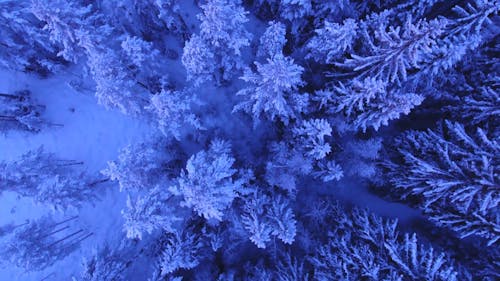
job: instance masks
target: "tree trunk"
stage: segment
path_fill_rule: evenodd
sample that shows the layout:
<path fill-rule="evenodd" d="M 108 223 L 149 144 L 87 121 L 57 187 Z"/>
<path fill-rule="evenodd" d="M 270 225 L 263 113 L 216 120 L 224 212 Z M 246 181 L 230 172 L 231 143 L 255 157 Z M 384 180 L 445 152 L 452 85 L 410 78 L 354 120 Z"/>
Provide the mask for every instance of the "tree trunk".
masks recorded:
<path fill-rule="evenodd" d="M 42 239 L 48 237 L 52 235 L 60 232 L 64 230 L 69 228 L 69 226 L 66 226 L 62 228 L 51 232 L 44 236 L 43 236 L 39 238 Z"/>
<path fill-rule="evenodd" d="M 66 240 L 84 231 L 85 230 L 81 229 L 80 230 L 66 236 L 54 242 L 47 247 L 48 248 L 49 248 L 56 245 L 57 244 Z"/>
<path fill-rule="evenodd" d="M 8 98 L 11 99 L 15 99 L 20 100 L 21 98 L 21 96 L 17 95 L 13 95 L 4 93 L 0 93 L 0 97 Z"/>
<path fill-rule="evenodd" d="M 96 185 L 110 181 L 110 178 L 106 178 L 104 179 L 99 180 L 89 183 L 88 186 L 91 187 L 92 187 Z"/>
<path fill-rule="evenodd" d="M 59 225 L 75 219 L 79 217 L 78 216 L 74 216 L 72 217 L 71 217 L 67 219 L 60 222 L 56 223 L 50 227 L 56 228 L 55 227 Z"/>

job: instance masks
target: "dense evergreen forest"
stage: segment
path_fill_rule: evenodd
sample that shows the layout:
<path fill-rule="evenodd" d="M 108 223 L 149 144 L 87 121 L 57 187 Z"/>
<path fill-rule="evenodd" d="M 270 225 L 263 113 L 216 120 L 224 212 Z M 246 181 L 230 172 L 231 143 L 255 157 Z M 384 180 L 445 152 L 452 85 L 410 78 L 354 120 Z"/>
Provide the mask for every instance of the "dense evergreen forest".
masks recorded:
<path fill-rule="evenodd" d="M 376 281 L 500 281 L 500 0 L 5 0 L 0 0 L 0 280 L 147 281 L 213 280 L 298 281 L 317 280 Z"/>

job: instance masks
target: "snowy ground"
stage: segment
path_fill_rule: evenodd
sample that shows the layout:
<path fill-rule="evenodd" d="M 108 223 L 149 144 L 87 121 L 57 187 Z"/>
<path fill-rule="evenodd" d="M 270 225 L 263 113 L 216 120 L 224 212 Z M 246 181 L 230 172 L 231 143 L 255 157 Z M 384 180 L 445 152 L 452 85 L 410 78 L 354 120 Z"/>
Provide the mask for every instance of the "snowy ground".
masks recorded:
<path fill-rule="evenodd" d="M 117 111 L 107 110 L 96 103 L 93 93 L 78 93 L 66 84 L 71 77 L 60 76 L 44 80 L 22 73 L 10 73 L 0 70 L 0 93 L 12 93 L 17 90 L 30 89 L 35 99 L 46 106 L 45 119 L 55 124 L 62 124 L 63 126 L 54 126 L 46 128 L 37 134 L 15 131 L 0 136 L 0 160 L 12 160 L 27 151 L 43 145 L 47 151 L 56 153 L 60 158 L 83 161 L 87 172 L 97 173 L 106 166 L 107 161 L 115 159 L 119 149 L 128 144 L 142 140 L 147 135 L 150 128 L 147 122 L 126 116 Z M 79 218 L 71 224 L 72 229 L 80 228 L 94 235 L 84 241 L 81 249 L 53 267 L 42 272 L 28 273 L 2 266 L 0 270 L 0 281 L 25 280 L 69 280 L 73 270 L 78 270 L 82 256 L 89 254 L 96 245 L 120 239 L 112 239 L 122 234 L 122 224 L 120 212 L 126 200 L 115 184 L 105 184 L 101 200 L 95 206 L 87 205 L 78 212 Z M 41 206 L 35 205 L 28 199 L 18 198 L 13 193 L 4 193 L 0 198 L 0 226 L 7 223 L 22 224 L 27 218 L 34 219 L 51 211 Z M 61 220 L 72 215 L 54 214 Z"/>

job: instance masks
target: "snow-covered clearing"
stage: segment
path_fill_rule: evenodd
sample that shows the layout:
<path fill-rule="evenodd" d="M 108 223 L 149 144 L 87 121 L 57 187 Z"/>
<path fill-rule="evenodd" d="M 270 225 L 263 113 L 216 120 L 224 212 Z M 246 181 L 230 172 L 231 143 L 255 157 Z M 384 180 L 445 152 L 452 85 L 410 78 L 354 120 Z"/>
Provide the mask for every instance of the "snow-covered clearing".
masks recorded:
<path fill-rule="evenodd" d="M 146 121 L 128 117 L 115 110 L 107 110 L 98 104 L 92 93 L 78 93 L 66 84 L 71 77 L 59 76 L 55 78 L 43 79 L 21 73 L 13 73 L 0 70 L 0 93 L 13 93 L 18 90 L 30 89 L 35 99 L 47 107 L 43 117 L 51 123 L 63 125 L 50 126 L 35 134 L 19 131 L 11 131 L 4 135 L 0 135 L 0 160 L 13 160 L 29 150 L 43 145 L 47 151 L 55 153 L 62 159 L 83 160 L 85 169 L 90 173 L 97 173 L 106 166 L 107 161 L 115 159 L 120 148 L 130 143 L 139 141 L 146 137 L 150 129 Z M 41 272 L 26 273 L 8 266 L 0 268 L 0 280 L 69 280 L 73 271 L 78 270 L 83 256 L 87 255 L 98 245 L 120 241 L 115 237 L 123 235 L 120 211 L 125 203 L 125 195 L 120 193 L 116 185 L 108 183 L 101 186 L 101 200 L 93 206 L 88 204 L 77 213 L 78 219 L 71 222 L 71 228 L 83 230 L 94 234 L 84 241 L 80 249 L 56 265 Z M 0 198 L 0 226 L 7 223 L 22 224 L 27 219 L 35 219 L 49 212 L 47 208 L 32 203 L 30 199 L 17 197 L 14 193 L 4 193 Z M 72 216 L 72 213 L 60 214 L 55 213 L 56 222 Z"/>

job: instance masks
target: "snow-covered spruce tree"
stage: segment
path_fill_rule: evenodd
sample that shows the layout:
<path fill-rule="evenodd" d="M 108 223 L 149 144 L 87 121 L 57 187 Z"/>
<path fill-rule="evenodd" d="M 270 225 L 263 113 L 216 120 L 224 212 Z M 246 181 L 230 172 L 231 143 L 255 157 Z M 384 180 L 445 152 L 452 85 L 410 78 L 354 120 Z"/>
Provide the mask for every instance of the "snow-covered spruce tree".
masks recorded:
<path fill-rule="evenodd" d="M 29 90 L 15 92 L 14 94 L 8 94 L 0 93 L 0 130 L 19 129 L 36 132 L 40 131 L 43 126 L 47 123 L 42 119 L 41 115 L 46 107 L 38 104 L 32 99 Z"/>
<path fill-rule="evenodd" d="M 164 180 L 169 175 L 175 174 L 177 170 L 172 163 L 177 160 L 178 154 L 173 147 L 169 147 L 168 143 L 160 138 L 154 138 L 150 141 L 142 142 L 135 144 L 129 145 L 121 150 L 117 160 L 108 162 L 108 167 L 100 172 L 112 180 L 119 181 L 120 191 L 134 192 L 142 190 L 148 190 L 153 188 Z"/>
<path fill-rule="evenodd" d="M 325 21 L 323 27 L 315 30 L 316 35 L 310 39 L 306 46 L 308 53 L 306 58 L 312 58 L 316 61 L 322 63 L 332 63 L 338 60 L 340 55 L 344 55 L 347 51 L 351 51 L 355 37 L 357 36 L 357 31 L 358 27 L 357 22 L 353 19 L 347 19 L 341 24 Z"/>
<path fill-rule="evenodd" d="M 350 18 L 357 19 L 367 11 L 363 9 L 363 4 L 367 2 L 380 2 L 379 0 L 371 1 L 359 1 L 345 0 L 331 1 L 315 0 L 311 0 L 312 8 L 312 20 L 315 28 L 319 28 L 326 22 L 336 22 L 340 23 L 344 19 Z"/>
<path fill-rule="evenodd" d="M 202 129 L 201 123 L 198 117 L 191 111 L 191 106 L 194 102 L 194 97 L 188 91 L 174 91 L 162 90 L 162 92 L 151 97 L 150 105 L 146 109 L 152 112 L 158 121 L 158 129 L 167 137 L 173 137 L 177 140 L 181 140 L 181 136 L 185 131 L 184 127 L 188 126 L 197 129 Z"/>
<path fill-rule="evenodd" d="M 292 194 L 296 193 L 298 177 L 311 173 L 313 166 L 313 159 L 304 155 L 301 151 L 293 148 L 294 145 L 283 142 L 274 142 L 269 145 L 269 155 L 271 155 L 270 159 L 266 165 L 265 181 L 271 186 L 275 186 Z"/>
<path fill-rule="evenodd" d="M 280 5 L 280 14 L 282 18 L 292 21 L 296 19 L 304 18 L 309 15 L 312 11 L 312 7 L 311 0 L 281 0 Z"/>
<path fill-rule="evenodd" d="M 160 269 L 161 276 L 164 277 L 180 269 L 191 269 L 199 265 L 200 261 L 204 258 L 201 252 L 203 244 L 197 236 L 189 231 L 187 230 L 180 233 L 176 232 L 171 234 L 166 235 L 162 242 L 162 250 L 158 262 L 158 266 Z"/>
<path fill-rule="evenodd" d="M 146 41 L 140 37 L 132 36 L 126 34 L 120 43 L 119 59 L 134 80 L 138 88 L 142 93 L 142 95 L 147 97 L 151 94 L 158 94 L 163 90 L 170 87 L 168 80 L 168 75 L 162 74 L 165 70 L 165 65 L 169 65 L 166 59 L 169 55 L 164 55 L 157 49 L 153 43 Z M 139 94 L 137 92 L 135 99 L 139 98 Z"/>
<path fill-rule="evenodd" d="M 42 31 L 43 25 L 30 11 L 30 5 L 29 1 L 0 1 L 0 66 L 9 69 L 18 71 L 35 72 L 42 75 L 46 75 L 56 70 L 64 61 L 57 57 L 57 47 L 52 44 L 47 34 Z"/>
<path fill-rule="evenodd" d="M 286 244 L 291 244 L 294 242 L 296 233 L 296 222 L 294 214 L 286 199 L 279 195 L 272 198 L 262 193 L 255 191 L 245 199 L 245 204 L 243 209 L 242 220 L 245 229 L 248 231 L 250 240 L 259 248 L 266 248 L 267 244 L 271 241 L 272 237 L 276 237 Z"/>
<path fill-rule="evenodd" d="M 70 230 L 69 226 L 65 224 L 73 218 L 58 223 L 47 217 L 44 217 L 36 221 L 31 221 L 29 224 L 16 228 L 12 236 L 2 247 L 0 251 L 1 257 L 9 261 L 14 265 L 27 271 L 40 271 L 52 265 L 77 250 L 81 241 L 87 238 L 90 234 L 85 233 L 82 229 L 76 231 Z"/>
<path fill-rule="evenodd" d="M 304 70 L 301 66 L 295 64 L 292 58 L 278 54 L 271 58 L 267 59 L 267 63 L 263 64 L 255 62 L 257 73 L 248 68 L 246 69 L 244 75 L 240 78 L 251 85 L 237 92 L 237 95 L 242 96 L 243 101 L 234 107 L 233 111 L 244 111 L 253 116 L 254 123 L 258 123 L 262 119 L 267 119 L 273 121 L 280 120 L 287 125 L 290 120 L 299 117 L 299 114 L 307 110 L 308 100 L 308 95 L 299 93 L 298 87 L 304 84 L 301 76 Z"/>
<path fill-rule="evenodd" d="M 120 45 L 124 53 L 124 57 L 128 63 L 126 67 L 130 69 L 153 68 L 157 67 L 158 59 L 160 52 L 154 48 L 152 43 L 147 42 L 140 38 L 135 36 L 126 35 L 124 39 L 122 40 Z"/>
<path fill-rule="evenodd" d="M 470 121 L 471 124 L 481 124 L 494 126 L 500 123 L 500 76 L 496 76 L 494 77 L 489 77 L 491 80 L 484 81 L 485 84 L 478 89 L 474 90 L 471 95 L 467 95 L 461 98 L 457 105 L 452 107 L 453 108 L 452 113 L 456 116 Z"/>
<path fill-rule="evenodd" d="M 173 34 L 183 37 L 187 31 L 187 27 L 180 13 L 179 0 L 119 0 L 117 1 L 101 1 L 100 6 L 109 16 L 114 26 L 122 26 L 126 30 L 128 34 L 138 35 L 163 47 L 164 44 L 163 39 L 167 34 Z"/>
<path fill-rule="evenodd" d="M 443 73 L 460 61 L 468 50 L 473 50 L 486 40 L 491 40 L 490 29 L 495 27 L 489 19 L 500 7 L 497 1 L 471 1 L 463 8 L 456 6 L 453 10 L 459 15 L 453 18 L 438 17 L 432 20 L 418 19 L 406 14 L 402 23 L 395 15 L 398 9 L 390 9 L 378 14 L 374 13 L 358 23 L 354 23 L 357 27 L 354 32 L 350 29 L 340 33 L 345 26 L 338 25 L 340 40 L 333 40 L 340 45 L 332 48 L 333 53 L 321 52 L 308 54 L 314 58 L 323 57 L 325 63 L 332 63 L 348 72 L 337 71 L 330 74 L 342 80 L 339 85 L 317 94 L 330 94 L 312 98 L 321 100 L 321 107 L 333 103 L 336 112 L 344 113 L 354 130 L 372 128 L 376 130 L 390 121 L 410 112 L 414 108 L 422 103 L 425 95 L 436 96 L 435 82 L 440 80 L 449 81 Z M 356 45 L 356 50 L 350 50 L 350 55 L 344 59 L 334 57 L 337 53 Z M 308 42 L 313 46 L 320 44 L 320 33 Z M 342 39 L 351 39 L 349 45 Z M 320 46 L 313 50 L 321 50 Z"/>
<path fill-rule="evenodd" d="M 382 138 L 371 138 L 367 140 L 354 139 L 342 142 L 341 147 L 341 151 L 335 155 L 339 162 L 341 162 L 343 170 L 346 176 L 354 176 L 367 179 L 374 181 L 377 179 L 377 162 L 380 158 L 380 151 L 382 148 Z"/>
<path fill-rule="evenodd" d="M 305 281 L 311 281 L 317 279 L 312 279 L 312 275 L 303 258 L 295 257 L 288 251 L 274 258 L 273 263 L 269 263 L 267 268 L 263 259 L 258 260 L 257 264 L 246 264 L 244 267 L 244 271 L 239 273 L 238 278 L 234 278 L 234 280 L 263 281 L 261 280 L 269 281 L 273 280 L 280 281 L 292 281 L 296 280 Z M 219 279 L 223 281 L 227 279 Z"/>
<path fill-rule="evenodd" d="M 123 255 L 121 255 L 116 251 L 111 250 L 108 245 L 98 251 L 96 249 L 90 258 L 84 258 L 82 263 L 83 269 L 79 278 L 74 280 L 83 281 L 119 281 L 126 280 L 124 273 L 128 266 L 130 261 L 127 261 Z"/>
<path fill-rule="evenodd" d="M 93 7 L 80 5 L 79 1 L 45 0 L 32 0 L 30 10 L 40 21 L 44 23 L 43 29 L 49 34 L 50 42 L 54 43 L 59 48 L 58 56 L 62 56 L 65 60 L 76 63 L 83 55 L 82 49 L 79 43 L 81 34 L 79 33 L 84 26 L 92 24 L 87 19 L 91 14 Z"/>
<path fill-rule="evenodd" d="M 295 151 L 299 153 L 313 165 L 311 174 L 312 176 L 325 182 L 336 180 L 340 180 L 344 175 L 343 168 L 333 160 L 331 151 L 332 151 L 330 144 L 326 138 L 332 136 L 332 128 L 329 122 L 325 119 L 311 119 L 309 120 L 304 120 L 293 127 L 292 132 L 293 140 L 292 145 Z M 303 175 L 310 175 L 305 169 Z M 268 168 L 274 166 L 268 164 Z"/>
<path fill-rule="evenodd" d="M 33 11 L 38 18 L 47 23 L 46 28 L 51 33 L 51 39 L 64 47 L 60 54 L 66 58 L 76 62 L 80 56 L 86 58 L 88 70 L 93 77 L 96 84 L 96 90 L 95 94 L 99 103 L 109 108 L 117 108 L 126 114 L 135 115 L 140 114 L 149 101 L 149 94 L 156 92 L 157 83 L 149 80 L 157 80 L 157 71 L 161 63 L 159 53 L 152 45 L 137 37 L 123 34 L 120 27 L 110 25 L 111 19 L 102 14 L 92 6 L 85 6 L 81 3 L 70 3 L 58 0 L 53 3 L 46 0 L 36 0 L 33 5 Z"/>
<path fill-rule="evenodd" d="M 457 81 L 451 85 L 441 85 L 441 92 L 449 93 L 450 105 L 446 107 L 446 110 L 454 120 L 460 121 L 470 126 L 490 127 L 494 130 L 495 124 L 500 124 L 500 77 L 497 70 L 500 62 L 500 58 L 494 57 L 495 47 L 485 47 L 478 52 L 468 55 L 468 57 L 457 65 L 453 78 L 450 77 L 445 80 Z"/>
<path fill-rule="evenodd" d="M 477 235 L 486 239 L 489 246 L 499 242 L 500 236 L 500 218 L 498 210 L 500 201 L 500 153 L 498 141 L 498 135 L 492 134 L 480 128 L 475 132 L 467 132 L 462 124 L 446 121 L 444 127 L 439 131 L 409 131 L 396 140 L 394 149 L 396 154 L 392 161 L 385 164 L 388 171 L 388 177 L 396 192 L 403 200 L 407 198 L 416 200 L 420 208 L 437 224 L 452 229 L 462 238 L 472 235 Z"/>
<path fill-rule="evenodd" d="M 398 234 L 396 220 L 383 219 L 364 210 L 355 209 L 350 211 L 337 205 L 332 205 L 328 214 L 323 220 L 332 220 L 327 242 L 320 247 L 309 260 L 314 269 L 314 280 L 389 280 L 393 281 L 414 280 L 466 280 L 461 278 L 453 267 L 453 261 L 449 260 L 445 254 L 434 250 L 419 243 L 415 234 L 411 235 L 407 234 L 403 235 Z"/>
<path fill-rule="evenodd" d="M 500 10 L 500 2 L 497 0 L 474 0 L 453 7 L 454 16 L 447 19 L 445 31 L 437 43 L 437 46 L 427 52 L 425 62 L 416 78 L 424 80 L 427 75 L 438 76 L 443 75 L 443 72 L 453 67 L 464 58 L 465 54 L 476 49 L 484 43 L 495 38 L 497 32 L 490 32 L 498 28 L 498 23 L 494 23 L 491 19 L 497 15 Z"/>
<path fill-rule="evenodd" d="M 53 154 L 44 151 L 42 146 L 36 150 L 32 150 L 21 156 L 18 160 L 11 162 L 0 162 L 0 192 L 5 191 L 11 191 L 23 196 L 32 198 L 35 202 L 48 205 L 55 210 L 62 210 L 70 208 L 78 208 L 87 201 L 94 201 L 97 197 L 95 193 L 95 186 L 98 181 L 76 169 L 75 166 L 84 163 L 71 160 L 63 160 L 59 159 Z"/>
<path fill-rule="evenodd" d="M 408 115 L 412 109 L 422 103 L 424 99 L 422 95 L 411 93 L 402 93 L 401 90 L 389 88 L 384 81 L 371 78 L 367 78 L 363 80 L 352 80 L 348 86 L 341 84 L 333 89 L 336 94 L 333 98 L 333 109 L 330 110 L 343 113 L 347 117 L 349 122 L 354 130 L 361 129 L 364 133 L 369 127 L 377 130 L 383 125 L 387 125 L 390 120 L 398 119 L 402 115 Z"/>
<path fill-rule="evenodd" d="M 174 206 L 173 195 L 158 186 L 151 190 L 145 196 L 140 196 L 133 202 L 129 195 L 127 199 L 127 209 L 122 211 L 122 215 L 124 219 L 124 229 L 128 238 L 135 239 L 142 239 L 145 233 L 152 234 L 154 231 L 161 230 L 165 232 L 174 232 L 174 222 L 181 220 L 176 214 L 180 213 L 175 211 Z"/>
<path fill-rule="evenodd" d="M 293 37 L 296 43 L 304 30 L 308 25 L 310 17 L 314 13 L 311 0 L 278 0 L 279 4 L 278 12 L 281 19 L 285 20 L 290 27 L 291 31 L 290 33 Z"/>
<path fill-rule="evenodd" d="M 274 272 L 273 278 L 274 280 L 283 281 L 302 280 L 304 281 L 311 280 L 311 276 L 306 267 L 303 259 L 299 259 L 295 257 L 292 257 L 290 253 L 285 253 L 279 260 L 276 265 L 276 268 Z"/>
<path fill-rule="evenodd" d="M 316 160 L 325 158 L 327 154 L 331 153 L 331 148 L 329 144 L 324 138 L 331 135 L 332 129 L 328 121 L 324 119 L 312 119 L 310 120 L 305 120 L 303 121 L 292 129 L 294 137 L 294 141 L 297 142 L 300 149 L 304 150 L 306 156 L 310 157 Z"/>
<path fill-rule="evenodd" d="M 400 27 L 392 26 L 384 22 L 380 26 L 372 27 L 366 26 L 370 21 L 361 23 L 361 34 L 369 34 L 369 29 L 373 29 L 373 37 L 364 35 L 362 39 L 366 41 L 365 45 L 370 49 L 366 54 L 360 55 L 352 53 L 351 57 L 338 65 L 348 69 L 355 73 L 358 79 L 370 78 L 387 84 L 392 83 L 400 84 L 407 80 L 408 73 L 417 68 L 426 61 L 428 52 L 437 44 L 436 41 L 444 31 L 447 21 L 443 19 L 437 19 L 429 21 L 421 20 L 413 22 L 410 16 L 405 22 L 404 26 Z"/>
<path fill-rule="evenodd" d="M 358 54 L 353 53 L 341 63 L 336 65 L 346 68 L 356 75 L 357 79 L 369 77 L 386 82 L 395 83 L 399 85 L 411 78 L 418 83 L 428 83 L 432 81 L 432 76 L 439 76 L 443 71 L 448 69 L 460 61 L 467 51 L 477 48 L 483 39 L 484 25 L 490 25 L 489 17 L 498 12 L 500 5 L 496 0 L 475 0 L 462 7 L 457 5 L 453 9 L 458 16 L 454 18 L 441 17 L 433 20 L 427 20 L 415 18 L 410 15 L 405 15 L 405 19 L 401 27 L 390 22 L 390 18 L 398 13 L 397 9 L 387 11 L 378 15 L 373 14 L 359 24 L 361 37 L 365 52 Z"/>
<path fill-rule="evenodd" d="M 340 180 L 344 175 L 344 171 L 341 166 L 334 161 L 335 160 L 332 160 L 328 161 L 321 161 L 317 163 L 317 168 L 313 171 L 312 175 L 316 178 L 321 180 L 326 183 L 335 180 Z"/>
<path fill-rule="evenodd" d="M 183 64 L 186 69 L 187 75 L 187 80 L 192 82 L 196 86 L 201 84 L 212 79 L 213 75 L 216 70 L 217 66 L 214 62 L 215 55 L 206 42 L 198 35 L 195 34 L 191 36 L 190 40 L 186 41 L 181 59 Z"/>
<path fill-rule="evenodd" d="M 188 79 L 199 80 L 198 75 L 202 75 L 203 80 L 208 78 L 213 79 L 218 83 L 229 80 L 233 76 L 235 72 L 243 68 L 244 64 L 241 56 L 242 49 L 250 45 L 251 35 L 245 28 L 244 25 L 248 20 L 247 13 L 242 6 L 240 0 L 210 0 L 205 4 L 200 6 L 203 12 L 197 16 L 201 22 L 199 35 L 193 35 L 192 39 L 186 43 L 182 60 L 187 69 Z M 196 65 L 197 61 L 201 64 Z M 210 60 L 207 62 L 203 60 Z"/>
<path fill-rule="evenodd" d="M 276 55 L 282 54 L 284 46 L 287 42 L 286 37 L 286 26 L 282 23 L 274 21 L 270 21 L 264 33 L 259 40 L 260 44 L 259 44 L 257 52 L 257 56 L 265 58 L 272 57 Z"/>
<path fill-rule="evenodd" d="M 123 62 L 115 51 L 111 49 L 92 48 L 88 50 L 88 67 L 96 83 L 96 90 L 95 94 L 99 103 L 108 108 L 117 108 L 125 114 L 135 115 L 140 114 L 148 103 L 149 99 L 146 92 L 137 83 L 133 74 L 125 68 Z"/>
<path fill-rule="evenodd" d="M 186 163 L 186 168 L 177 179 L 177 183 L 169 188 L 172 193 L 184 197 L 181 206 L 192 208 L 198 215 L 208 219 L 213 219 L 221 221 L 225 211 L 231 204 L 234 199 L 244 190 L 244 186 L 249 178 L 248 172 L 244 171 L 239 171 L 233 167 L 235 160 L 231 154 L 231 147 L 228 142 L 220 140 L 215 140 L 211 142 L 208 150 L 201 151 L 191 156 Z"/>
<path fill-rule="evenodd" d="M 265 179 L 269 185 L 274 186 L 286 191 L 292 195 L 296 193 L 296 183 L 299 177 L 303 177 L 312 176 L 325 182 L 336 180 L 340 180 L 343 176 L 343 169 L 333 159 L 329 137 L 332 135 L 332 127 L 326 119 L 306 119 L 299 122 L 296 122 L 284 137 L 285 141 L 273 143 L 268 147 L 270 156 L 266 166 L 266 170 Z"/>

